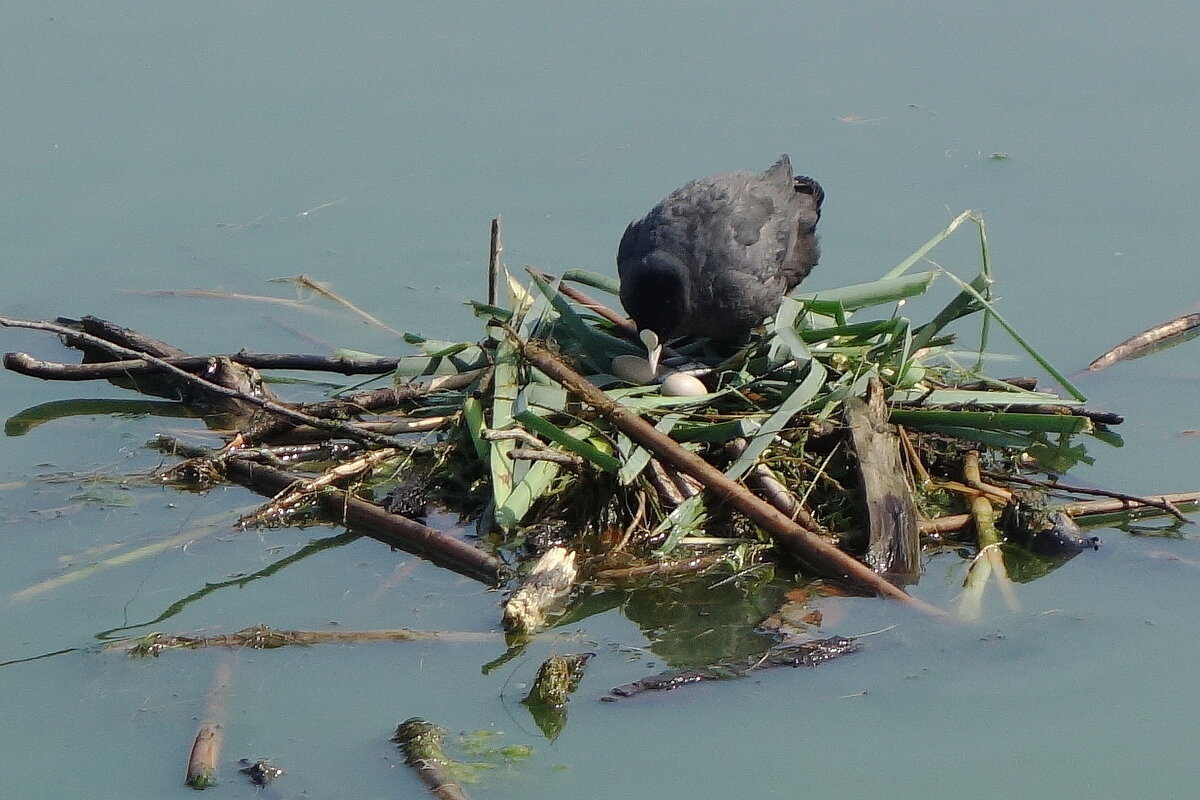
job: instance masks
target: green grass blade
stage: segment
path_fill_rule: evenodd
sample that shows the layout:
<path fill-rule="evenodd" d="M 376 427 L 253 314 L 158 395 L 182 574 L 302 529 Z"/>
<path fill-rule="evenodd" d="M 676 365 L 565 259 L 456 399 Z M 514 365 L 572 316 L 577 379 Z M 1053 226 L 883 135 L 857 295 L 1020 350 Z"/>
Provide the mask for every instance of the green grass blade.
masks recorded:
<path fill-rule="evenodd" d="M 608 453 L 602 451 L 589 442 L 572 435 L 527 408 L 515 416 L 528 430 L 554 442 L 569 451 L 584 458 L 603 470 L 616 473 L 622 468 L 620 460 Z"/>
<path fill-rule="evenodd" d="M 931 321 L 920 326 L 914 335 L 913 344 L 914 350 L 919 350 L 927 346 L 934 337 L 949 324 L 958 319 L 984 309 L 975 297 L 983 296 L 983 292 L 990 286 L 991 280 L 987 274 L 981 273 L 969 284 L 975 291 L 974 295 L 964 291 L 955 296 Z"/>
<path fill-rule="evenodd" d="M 890 420 L 894 423 L 921 430 L 950 427 L 1017 432 L 1037 432 L 1078 433 L 1091 429 L 1091 422 L 1085 417 L 1060 414 L 1043 414 L 997 411 L 920 410 L 898 408 L 891 411 Z"/>
<path fill-rule="evenodd" d="M 804 305 L 792 298 L 784 298 L 773 320 L 768 327 L 768 331 L 773 334 L 767 356 L 769 368 L 775 368 L 793 360 L 801 362 L 809 360 L 810 356 L 808 349 L 797 332 L 798 320 L 803 316 Z"/>
<path fill-rule="evenodd" d="M 995 309 L 991 302 L 985 298 L 971 285 L 965 282 L 950 272 L 946 272 L 947 277 L 957 284 L 965 292 L 973 296 L 1008 334 L 1044 369 L 1068 392 L 1077 400 L 1086 401 L 1086 397 L 1075 386 L 1032 347 Z"/>
<path fill-rule="evenodd" d="M 497 343 L 496 360 L 492 381 L 492 412 L 490 426 L 491 430 L 504 430 L 513 427 L 513 409 L 519 393 L 518 350 L 512 338 L 506 335 Z M 506 501 L 520 475 L 515 474 L 514 463 L 507 455 L 514 447 L 513 440 L 498 440 L 491 442 L 489 463 L 491 474 L 493 497 L 497 509 Z"/>
<path fill-rule="evenodd" d="M 619 294 L 620 285 L 618 280 L 609 276 L 578 269 L 572 269 L 564 272 L 560 278 L 564 281 L 578 283 L 606 292 L 615 296 Z"/>
<path fill-rule="evenodd" d="M 762 425 L 739 458 L 726 471 L 726 475 L 735 480 L 741 478 L 757 461 L 776 436 L 781 432 L 795 414 L 804 408 L 813 400 L 824 385 L 827 375 L 825 367 L 815 360 L 810 360 L 808 373 L 801 382 Z"/>
<path fill-rule="evenodd" d="M 1081 401 L 1061 398 L 1052 393 L 1029 391 L 996 391 L 974 390 L 936 389 L 931 392 L 924 389 L 896 390 L 890 397 L 890 401 L 899 403 L 920 401 L 922 407 L 979 405 L 998 406 L 1029 405 L 1051 405 L 1074 406 L 1081 405 Z"/>
<path fill-rule="evenodd" d="M 884 279 L 896 278 L 902 275 L 919 262 L 924 259 L 931 250 L 943 241 L 964 223 L 969 220 L 977 218 L 974 211 L 965 210 L 944 229 L 920 247 L 911 255 L 894 268 L 884 275 Z"/>
<path fill-rule="evenodd" d="M 888 277 L 872 282 L 825 290 L 814 293 L 799 295 L 797 299 L 806 301 L 806 305 L 813 301 L 817 303 L 840 303 L 845 310 L 849 311 L 896 302 L 903 299 L 923 294 L 939 274 L 939 270 L 932 270 L 901 277 Z"/>
<path fill-rule="evenodd" d="M 497 504 L 494 515 L 496 523 L 506 530 L 510 530 L 522 523 L 534 503 L 544 495 L 551 487 L 561 471 L 561 465 L 546 461 L 538 461 L 533 463 L 521 480 L 517 482 L 503 503 Z"/>
<path fill-rule="evenodd" d="M 702 532 L 707 518 L 707 510 L 703 493 L 699 493 L 687 499 L 673 510 L 655 529 L 652 537 L 669 530 L 667 538 L 654 555 L 668 554 L 673 551 L 683 537 L 690 534 Z"/>
<path fill-rule="evenodd" d="M 530 273 L 535 284 L 551 303 L 561 320 L 578 340 L 583 352 L 579 354 L 584 358 L 592 372 L 601 372 L 607 369 L 611 360 L 607 349 L 600 339 L 600 334 L 583 319 L 563 296 L 556 289 L 536 274 Z"/>

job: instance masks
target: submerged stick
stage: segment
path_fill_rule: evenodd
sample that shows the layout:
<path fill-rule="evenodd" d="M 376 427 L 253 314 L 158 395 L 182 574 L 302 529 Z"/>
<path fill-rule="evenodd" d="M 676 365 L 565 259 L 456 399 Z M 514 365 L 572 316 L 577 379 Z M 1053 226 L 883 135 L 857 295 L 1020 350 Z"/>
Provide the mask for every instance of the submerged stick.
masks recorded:
<path fill-rule="evenodd" d="M 1100 371 L 1120 361 L 1139 357 L 1164 344 L 1172 338 L 1191 333 L 1200 327 L 1200 312 L 1181 316 L 1159 325 L 1153 327 L 1126 340 L 1091 362 L 1085 369 L 1091 372 Z"/>
<path fill-rule="evenodd" d="M 318 282 L 306 275 L 302 274 L 290 280 L 296 284 L 322 295 L 373 324 L 399 337 L 403 338 L 405 334 L 388 325 L 376 317 L 330 289 L 329 287 Z"/>
<path fill-rule="evenodd" d="M 894 586 L 853 557 L 831 545 L 814 532 L 807 530 L 708 463 L 699 456 L 689 452 L 635 413 L 616 402 L 545 349 L 532 343 L 519 342 L 523 355 L 532 364 L 596 410 L 630 438 L 660 457 L 663 461 L 696 478 L 718 497 L 744 514 L 770 534 L 777 544 L 822 575 L 847 582 L 869 592 L 898 600 L 926 614 L 944 617 L 944 612 Z"/>
<path fill-rule="evenodd" d="M 406 629 L 352 631 L 326 630 L 315 631 L 274 629 L 264 625 L 256 625 L 233 633 L 207 636 L 194 636 L 154 633 L 134 639 L 114 643 L 112 647 L 122 647 L 132 656 L 158 656 L 167 650 L 194 650 L 210 648 L 229 648 L 272 649 L 289 646 L 309 646 L 319 644 L 344 644 L 389 641 L 424 641 L 437 640 L 459 643 L 491 642 L 501 640 L 500 634 L 451 631 L 430 631 Z"/>
<path fill-rule="evenodd" d="M 217 768 L 223 743 L 224 731 L 220 722 L 225 716 L 225 701 L 233 671 L 232 657 L 227 655 L 219 659 L 214 675 L 212 686 L 206 700 L 203 721 L 194 740 L 189 756 L 185 779 L 185 784 L 195 789 L 205 789 L 217 784 Z"/>
<path fill-rule="evenodd" d="M 442 800 L 469 800 L 468 796 L 448 768 L 450 761 L 444 751 L 445 729 L 420 718 L 413 717 L 400 724 L 391 740 L 399 746 L 405 757 L 405 763 L 414 770 L 434 795 Z"/>

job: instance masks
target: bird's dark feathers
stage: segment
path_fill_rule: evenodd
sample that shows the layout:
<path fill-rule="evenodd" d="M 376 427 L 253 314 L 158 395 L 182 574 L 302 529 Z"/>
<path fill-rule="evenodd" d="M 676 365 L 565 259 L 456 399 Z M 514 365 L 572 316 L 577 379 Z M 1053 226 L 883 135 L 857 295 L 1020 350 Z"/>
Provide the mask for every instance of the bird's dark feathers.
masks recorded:
<path fill-rule="evenodd" d="M 671 193 L 643 218 L 628 225 L 617 253 L 622 303 L 640 329 L 653 330 L 663 341 L 676 336 L 738 337 L 778 310 L 781 298 L 801 282 L 818 262 L 819 249 L 815 232 L 824 195 L 821 185 L 806 176 L 794 177 L 786 154 L 765 173 L 733 172 L 696 180 Z"/>

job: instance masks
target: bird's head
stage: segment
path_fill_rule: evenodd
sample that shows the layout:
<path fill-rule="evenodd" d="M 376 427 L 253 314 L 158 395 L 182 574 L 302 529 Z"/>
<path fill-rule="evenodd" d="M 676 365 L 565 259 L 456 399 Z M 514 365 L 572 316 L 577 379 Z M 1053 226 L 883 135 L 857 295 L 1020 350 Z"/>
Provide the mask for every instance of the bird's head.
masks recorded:
<path fill-rule="evenodd" d="M 663 345 L 674 336 L 689 312 L 690 287 L 688 273 L 683 263 L 672 254 L 659 250 L 655 250 L 636 262 L 621 265 L 621 302 L 637 326 L 640 339 L 647 348 L 651 370 L 656 373 Z"/>

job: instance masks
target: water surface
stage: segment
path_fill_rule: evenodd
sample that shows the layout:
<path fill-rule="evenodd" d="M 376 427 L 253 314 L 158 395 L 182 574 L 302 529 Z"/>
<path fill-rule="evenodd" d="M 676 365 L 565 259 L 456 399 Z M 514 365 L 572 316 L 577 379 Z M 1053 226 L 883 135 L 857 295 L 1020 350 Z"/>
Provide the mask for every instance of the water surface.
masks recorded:
<path fill-rule="evenodd" d="M 966 207 L 985 212 L 1004 314 L 1067 372 L 1147 326 L 1195 308 L 1197 119 L 1194 4 L 759 3 L 561 4 L 207 4 L 202 8 L 116 2 L 44 4 L 9 10 L 1 59 L 0 238 L 7 278 L 0 314 L 31 317 L 97 313 L 198 351 L 399 351 L 395 338 L 323 303 L 304 309 L 128 292 L 196 288 L 291 297 L 275 278 L 309 273 L 401 329 L 447 338 L 475 338 L 478 329 L 462 301 L 482 295 L 489 218 L 503 214 L 507 264 L 611 272 L 623 225 L 684 181 L 714 171 L 767 167 L 783 152 L 826 187 L 822 264 L 805 285 L 815 289 L 868 280 L 889 269 Z M 1103 529 L 1104 547 L 1021 589 L 1017 613 L 991 596 L 979 626 L 949 627 L 918 620 L 882 600 L 843 601 L 831 634 L 899 626 L 840 663 L 610 705 L 596 697 L 663 664 L 654 639 L 616 608 L 569 627 L 571 637 L 482 676 L 501 643 L 339 646 L 236 655 L 221 793 L 255 795 L 232 771 L 233 758 L 269 756 L 287 769 L 280 796 L 422 796 L 386 739 L 399 721 L 420 714 L 457 730 L 496 729 L 502 743 L 532 744 L 534 758 L 487 773 L 477 797 L 757 797 L 1170 796 L 1196 784 L 1194 691 L 1189 678 L 1198 653 L 1195 533 L 1171 539 Z M 296 628 L 407 627 L 483 631 L 496 627 L 498 595 L 368 540 L 323 550 L 263 579 L 203 595 L 162 625 L 147 625 L 183 596 L 264 568 L 337 529 L 230 533 L 229 519 L 256 500 L 237 488 L 185 495 L 138 480 L 162 461 L 142 444 L 158 431 L 200 430 L 197 421 L 84 413 L 7 437 L 0 458 L 2 532 L 0 662 L 95 645 L 95 634 L 115 628 L 228 631 L 257 622 Z M 83 649 L 0 668 L 0 779 L 13 797 L 184 796 L 183 765 L 220 653 L 175 653 L 144 661 Z M 1127 413 L 1122 449 L 1097 447 L 1071 478 L 1136 492 L 1188 490 L 1200 482 L 1195 394 L 1194 345 L 1079 380 L 1094 405 Z M 517 702 L 541 658 L 555 648 L 597 651 L 562 736 L 549 744 Z M 40 402 L 125 395 L 112 387 L 46 383 L 0 375 L 0 410 L 6 418 Z M 108 553 L 181 536 L 189 543 L 20 601 L 9 595 Z M 963 576 L 960 560 L 932 559 L 918 592 L 948 604 Z M 3 349 L 63 357 L 52 338 L 6 330 Z M 978 255 L 968 236 L 934 257 L 970 275 Z"/>

